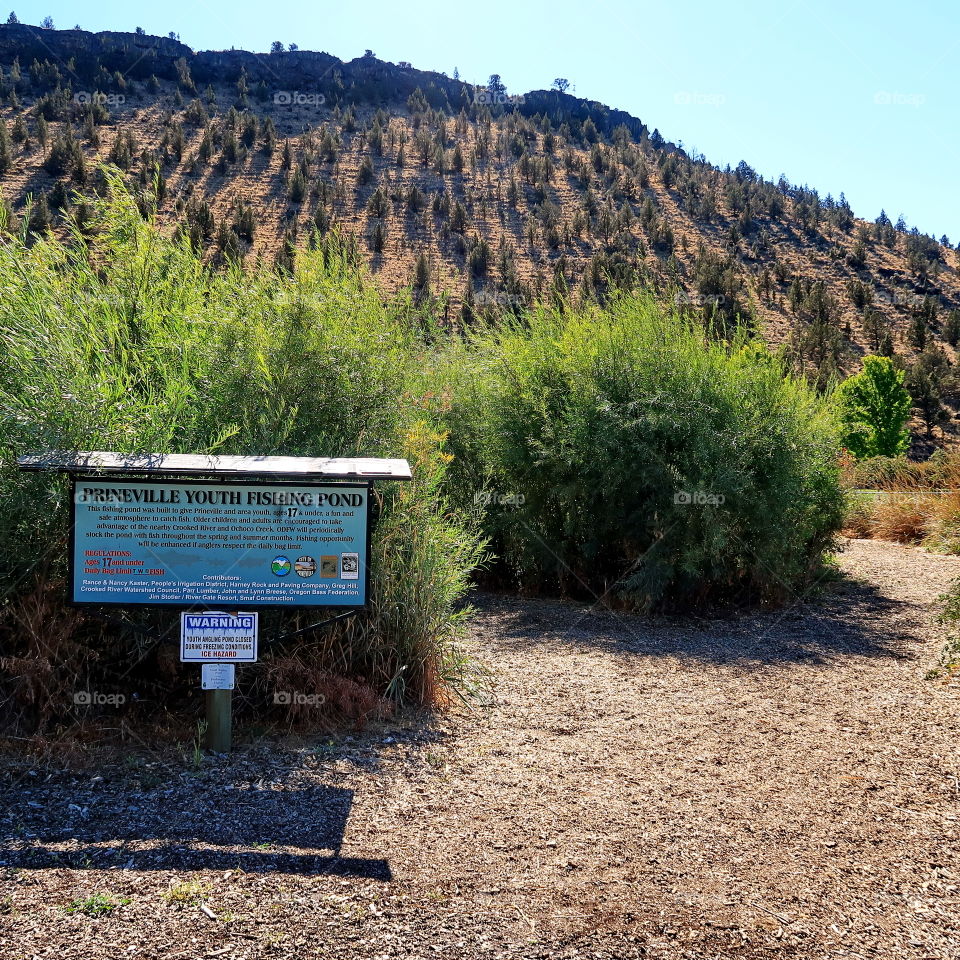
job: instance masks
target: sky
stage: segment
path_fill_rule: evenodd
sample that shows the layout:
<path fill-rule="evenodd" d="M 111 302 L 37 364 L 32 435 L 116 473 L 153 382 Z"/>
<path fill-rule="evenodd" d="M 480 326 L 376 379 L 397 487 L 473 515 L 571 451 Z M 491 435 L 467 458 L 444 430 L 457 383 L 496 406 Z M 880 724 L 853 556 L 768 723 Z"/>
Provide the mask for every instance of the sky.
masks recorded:
<path fill-rule="evenodd" d="M 923 232 L 960 241 L 960 191 L 953 189 L 960 134 L 960 4 L 953 0 L 782 0 L 687 0 L 683 3 L 618 0 L 453 3 L 448 0 L 356 0 L 340 4 L 310 4 L 288 0 L 170 0 L 158 6 L 103 0 L 92 6 L 45 0 L 38 4 L 9 0 L 22 23 L 37 23 L 50 14 L 56 27 L 132 31 L 139 25 L 152 34 L 177 33 L 193 50 L 238 48 L 266 52 L 275 39 L 350 60 L 370 49 L 382 60 L 402 61 L 479 83 L 498 73 L 511 94 L 550 87 L 557 76 L 570 79 L 570 93 L 630 112 L 668 139 L 720 166 L 746 161 L 767 179 L 785 177 L 838 198 L 842 191 L 858 216 L 874 220 L 883 207 L 894 222 L 900 216 Z"/>

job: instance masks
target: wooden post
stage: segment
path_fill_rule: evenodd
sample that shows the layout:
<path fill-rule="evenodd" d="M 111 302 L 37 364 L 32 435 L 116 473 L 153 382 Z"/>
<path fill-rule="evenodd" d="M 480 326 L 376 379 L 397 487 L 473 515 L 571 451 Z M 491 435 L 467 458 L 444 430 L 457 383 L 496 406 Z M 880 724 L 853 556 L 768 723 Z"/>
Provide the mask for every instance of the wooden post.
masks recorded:
<path fill-rule="evenodd" d="M 219 753 L 229 753 L 231 748 L 232 704 L 232 691 L 228 689 L 213 689 L 206 691 L 206 719 L 207 725 L 205 743 L 207 749 Z"/>

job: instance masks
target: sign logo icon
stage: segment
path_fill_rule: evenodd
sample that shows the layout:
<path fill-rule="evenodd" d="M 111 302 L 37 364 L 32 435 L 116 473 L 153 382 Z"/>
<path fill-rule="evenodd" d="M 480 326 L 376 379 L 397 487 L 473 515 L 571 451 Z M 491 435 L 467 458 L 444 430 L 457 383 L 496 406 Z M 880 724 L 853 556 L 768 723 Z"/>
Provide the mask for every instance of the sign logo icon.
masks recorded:
<path fill-rule="evenodd" d="M 279 577 L 287 576 L 291 570 L 291 564 L 289 559 L 284 556 L 278 556 L 272 561 L 271 568 L 273 574 Z"/>
<path fill-rule="evenodd" d="M 302 556 L 297 558 L 295 565 L 295 570 L 298 576 L 302 578 L 308 578 L 312 577 L 316 574 L 317 568 L 316 560 L 311 556 Z"/>
<path fill-rule="evenodd" d="M 337 577 L 338 569 L 338 557 L 335 555 L 326 555 L 321 557 L 321 578 L 333 578 Z"/>
<path fill-rule="evenodd" d="M 341 556 L 341 579 L 359 579 L 359 557 L 358 553 L 343 553 Z"/>

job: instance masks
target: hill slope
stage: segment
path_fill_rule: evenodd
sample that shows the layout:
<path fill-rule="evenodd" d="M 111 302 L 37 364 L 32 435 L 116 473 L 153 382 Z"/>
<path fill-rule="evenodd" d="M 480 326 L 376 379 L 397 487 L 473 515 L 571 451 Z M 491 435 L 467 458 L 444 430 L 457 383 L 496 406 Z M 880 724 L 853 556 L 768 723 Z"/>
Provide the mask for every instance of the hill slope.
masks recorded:
<path fill-rule="evenodd" d="M 953 387 L 947 366 L 960 333 L 958 253 L 949 246 L 899 225 L 858 221 L 846 203 L 788 183 L 764 181 L 745 163 L 723 171 L 678 148 L 631 115 L 553 90 L 511 97 L 501 88 L 485 88 L 367 56 L 347 63 L 325 53 L 287 51 L 261 55 L 240 51 L 195 53 L 177 40 L 134 34 L 44 30 L 16 24 L 0 26 L 0 118 L 0 187 L 15 214 L 26 214 L 28 196 L 37 201 L 29 214 L 37 230 L 71 208 L 71 191 L 96 188 L 94 161 L 112 161 L 155 195 L 160 220 L 187 230 L 216 259 L 231 255 L 288 262 L 295 245 L 333 229 L 352 239 L 387 292 L 414 283 L 417 298 L 431 298 L 448 324 L 557 295 L 603 296 L 612 286 L 648 283 L 683 308 L 726 320 L 749 316 L 772 343 L 785 345 L 798 368 L 821 380 L 853 368 L 862 352 L 900 352 L 917 382 L 924 372 L 936 375 L 940 398 L 951 400 Z M 919 410 L 932 428 L 943 414 L 915 388 Z"/>

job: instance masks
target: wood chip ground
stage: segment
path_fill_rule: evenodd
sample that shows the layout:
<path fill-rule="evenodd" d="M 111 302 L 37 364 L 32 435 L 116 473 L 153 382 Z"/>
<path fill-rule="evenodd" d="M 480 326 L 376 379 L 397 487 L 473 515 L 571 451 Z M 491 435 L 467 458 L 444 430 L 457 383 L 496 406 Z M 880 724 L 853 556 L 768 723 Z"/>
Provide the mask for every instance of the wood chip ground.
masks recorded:
<path fill-rule="evenodd" d="M 181 754 L 133 748 L 127 761 L 77 773 L 6 759 L 0 793 L 0 951 L 2 960 L 132 958 L 689 958 L 858 958 L 936 960 L 960 957 L 960 689 L 929 675 L 944 640 L 936 599 L 960 573 L 960 560 L 875 541 L 850 541 L 838 559 L 845 576 L 786 609 L 711 620 L 643 619 L 566 603 L 480 594 L 471 650 L 494 671 L 491 703 L 429 719 L 404 718 L 351 736 L 242 745 L 231 758 L 206 759 L 197 770 Z"/>

